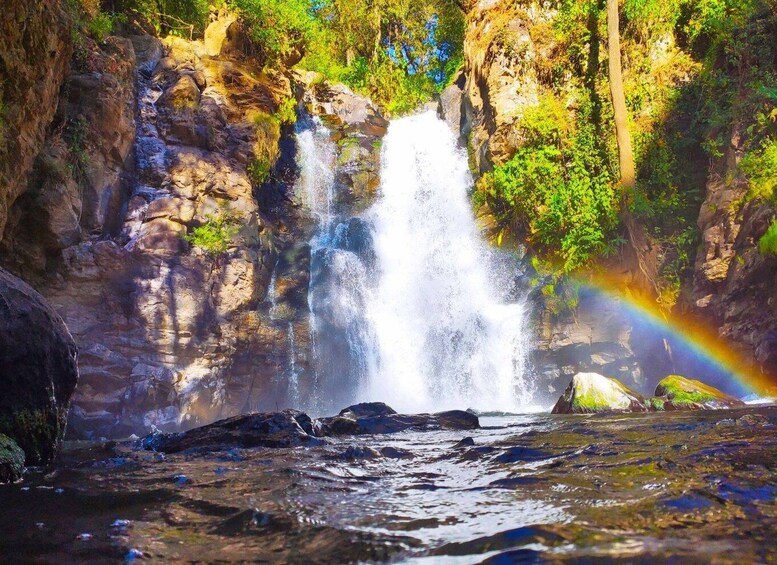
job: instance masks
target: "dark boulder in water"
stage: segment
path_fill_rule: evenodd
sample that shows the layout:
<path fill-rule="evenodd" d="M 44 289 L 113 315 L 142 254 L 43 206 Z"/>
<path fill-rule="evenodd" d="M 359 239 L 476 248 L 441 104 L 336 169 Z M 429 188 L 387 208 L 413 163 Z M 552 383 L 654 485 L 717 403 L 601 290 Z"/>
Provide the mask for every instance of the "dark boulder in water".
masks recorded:
<path fill-rule="evenodd" d="M 320 426 L 320 434 L 328 436 L 377 434 L 386 434 L 395 433 L 407 430 L 424 431 L 431 431 L 444 429 L 457 430 L 466 430 L 479 428 L 479 421 L 477 416 L 468 412 L 457 410 L 442 412 L 434 414 L 425 414 L 409 415 L 399 414 L 383 403 L 366 403 L 352 406 L 341 411 L 337 417 L 323 418 L 317 421 Z"/>
<path fill-rule="evenodd" d="M 285 410 L 277 413 L 258 413 L 236 416 L 185 432 L 165 434 L 157 433 L 147 436 L 141 440 L 141 445 L 144 449 L 168 453 L 173 453 L 191 449 L 211 448 L 216 449 L 238 446 L 246 448 L 257 447 L 265 447 L 278 448 L 299 446 L 315 440 L 311 419 L 307 414 L 293 410 Z"/>
<path fill-rule="evenodd" d="M 342 410 L 338 416 L 355 418 L 366 417 L 379 417 L 397 414 L 397 412 L 383 402 L 369 402 L 367 403 L 362 403 L 350 406 Z"/>
<path fill-rule="evenodd" d="M 48 463 L 54 458 L 64 433 L 70 401 L 78 380 L 77 347 L 63 320 L 41 295 L 24 282 L 0 268 L 0 432 L 12 438 L 26 454 L 26 464 Z"/>
<path fill-rule="evenodd" d="M 140 446 L 145 449 L 168 453 L 173 453 L 191 449 L 228 449 L 234 447 L 292 447 L 318 442 L 326 436 L 340 436 L 395 433 L 403 431 L 469 430 L 479 428 L 479 421 L 477 416 L 468 412 L 456 410 L 432 414 L 406 415 L 399 414 L 383 403 L 364 403 L 345 408 L 337 416 L 313 420 L 305 413 L 293 410 L 286 410 L 274 413 L 258 413 L 236 416 L 185 432 L 173 433 L 154 433 L 140 440 Z M 412 454 L 388 453 L 384 457 L 404 457 Z"/>

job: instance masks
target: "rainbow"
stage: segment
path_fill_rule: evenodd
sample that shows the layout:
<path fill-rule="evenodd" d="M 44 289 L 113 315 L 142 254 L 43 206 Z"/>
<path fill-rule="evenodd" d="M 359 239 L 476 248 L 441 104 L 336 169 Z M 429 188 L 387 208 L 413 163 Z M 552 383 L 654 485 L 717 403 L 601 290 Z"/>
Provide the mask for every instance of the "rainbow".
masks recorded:
<path fill-rule="evenodd" d="M 725 341 L 707 324 L 689 315 L 678 316 L 670 314 L 661 309 L 654 300 L 623 291 L 624 285 L 605 276 L 596 275 L 572 280 L 574 284 L 604 296 L 621 304 L 629 315 L 648 324 L 651 328 L 672 338 L 685 346 L 697 356 L 729 375 L 741 396 L 752 394 L 764 397 L 777 398 L 777 378 L 762 371 L 747 354 L 734 348 L 731 344 Z"/>

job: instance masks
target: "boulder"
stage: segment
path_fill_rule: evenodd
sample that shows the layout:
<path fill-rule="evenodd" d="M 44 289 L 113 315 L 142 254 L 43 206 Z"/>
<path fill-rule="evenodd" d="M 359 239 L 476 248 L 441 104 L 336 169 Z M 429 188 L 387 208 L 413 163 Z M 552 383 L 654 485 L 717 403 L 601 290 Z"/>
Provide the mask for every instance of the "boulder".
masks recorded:
<path fill-rule="evenodd" d="M 455 410 L 433 414 L 401 415 L 383 403 L 364 403 L 347 407 L 336 416 L 313 421 L 307 414 L 289 409 L 273 413 L 256 413 L 232 417 L 185 432 L 164 434 L 153 433 L 140 440 L 140 446 L 144 449 L 168 453 L 174 453 L 191 449 L 218 449 L 264 447 L 277 448 L 292 447 L 309 444 L 328 436 L 337 436 L 396 433 L 407 430 L 424 431 L 434 431 L 443 429 L 464 430 L 480 428 L 477 416 L 468 412 Z M 406 457 L 412 454 L 389 450 L 381 454 L 386 457 Z M 352 452 L 348 457 L 357 457 Z"/>
<path fill-rule="evenodd" d="M 649 399 L 649 403 L 655 410 L 703 410 L 726 409 L 744 407 L 745 403 L 697 380 L 688 379 L 678 375 L 669 375 L 657 384 L 654 398 Z"/>
<path fill-rule="evenodd" d="M 24 469 L 25 455 L 21 448 L 17 444 L 17 443 L 6 435 L 0 434 L 0 484 L 18 481 L 22 478 Z"/>
<path fill-rule="evenodd" d="M 295 410 L 286 410 L 275 413 L 256 413 L 232 417 L 215 423 L 185 432 L 168 434 L 156 433 L 147 436 L 141 440 L 141 445 L 144 449 L 167 453 L 175 453 L 190 449 L 212 449 L 229 448 L 237 446 L 245 448 L 260 447 L 280 448 L 298 446 L 309 442 L 314 439 L 312 421 L 306 414 Z"/>
<path fill-rule="evenodd" d="M 0 432 L 13 438 L 24 451 L 27 464 L 47 463 L 53 459 L 64 434 L 68 409 L 78 379 L 77 348 L 63 320 L 39 294 L 24 282 L 0 268 L 0 388 Z"/>
<path fill-rule="evenodd" d="M 637 393 L 631 390 L 617 380 L 594 373 L 577 373 L 572 380 L 552 410 L 552 414 L 576 414 L 610 412 L 644 412 L 648 410 L 645 400 Z"/>
<path fill-rule="evenodd" d="M 477 416 L 468 412 L 457 410 L 442 412 L 434 414 L 423 414 L 411 415 L 397 414 L 393 409 L 382 403 L 362 403 L 347 408 L 334 417 L 321 419 L 316 421 L 318 434 L 324 436 L 379 434 L 390 434 L 412 429 L 418 431 L 431 431 L 444 429 L 459 430 L 479 429 L 479 420 Z"/>

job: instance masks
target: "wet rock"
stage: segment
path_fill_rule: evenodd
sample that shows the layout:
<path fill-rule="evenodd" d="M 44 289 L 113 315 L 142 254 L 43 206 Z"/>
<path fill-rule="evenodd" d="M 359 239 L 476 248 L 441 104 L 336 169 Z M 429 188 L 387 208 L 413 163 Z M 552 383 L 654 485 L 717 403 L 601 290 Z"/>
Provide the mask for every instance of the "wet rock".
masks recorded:
<path fill-rule="evenodd" d="M 286 410 L 275 413 L 257 413 L 238 416 L 216 422 L 212 424 L 185 432 L 166 434 L 152 434 L 141 440 L 141 445 L 144 449 L 168 453 L 174 453 L 190 449 L 227 449 L 236 446 L 247 448 L 256 447 L 291 447 L 305 444 L 315 440 L 311 420 L 306 414 L 293 410 Z"/>
<path fill-rule="evenodd" d="M 643 412 L 648 410 L 644 400 L 639 394 L 631 390 L 616 380 L 594 373 L 578 373 L 573 378 L 569 385 L 552 410 L 552 414 L 575 414 L 609 412 L 617 411 L 622 412 Z"/>
<path fill-rule="evenodd" d="M 381 452 L 373 448 L 365 446 L 349 446 L 344 452 L 339 455 L 340 459 L 348 460 L 369 459 L 374 459 L 382 456 Z"/>
<path fill-rule="evenodd" d="M 318 419 L 319 433 L 324 436 L 378 434 L 386 434 L 395 433 L 407 430 L 426 431 L 445 429 L 462 430 L 479 428 L 479 421 L 477 416 L 468 412 L 455 410 L 433 414 L 427 414 L 409 415 L 397 414 L 394 410 L 382 403 L 371 403 L 356 405 L 345 409 L 336 417 Z"/>
<path fill-rule="evenodd" d="M 366 418 L 386 416 L 397 414 L 397 412 L 383 402 L 372 402 L 370 403 L 362 403 L 351 406 L 342 410 L 339 414 L 339 416 L 350 418 Z"/>
<path fill-rule="evenodd" d="M 452 447 L 455 449 L 458 449 L 466 447 L 471 447 L 475 445 L 474 439 L 471 437 L 465 437 Z"/>
<path fill-rule="evenodd" d="M 744 407 L 744 402 L 728 395 L 717 389 L 697 380 L 688 379 L 678 375 L 671 375 L 660 381 L 656 389 L 654 398 L 649 399 L 649 403 L 655 410 L 708 410 Z"/>
<path fill-rule="evenodd" d="M 459 71 L 450 85 L 443 90 L 441 94 L 437 111 L 440 118 L 445 120 L 448 125 L 460 141 L 466 141 L 463 132 L 467 131 L 467 127 L 462 127 L 462 112 L 465 92 L 466 76 L 463 71 Z"/>
<path fill-rule="evenodd" d="M 5 435 L 0 434 L 0 484 L 5 483 L 14 482 L 21 479 L 24 471 L 25 454 L 15 441 Z"/>
<path fill-rule="evenodd" d="M 391 459 L 406 459 L 413 458 L 415 455 L 410 451 L 404 449 L 396 448 L 389 446 L 387 446 L 380 449 L 380 453 L 383 457 Z"/>
<path fill-rule="evenodd" d="M 71 397 L 78 381 L 77 351 L 75 343 L 62 319 L 38 293 L 25 283 L 0 268 L 0 432 L 13 438 L 25 452 L 27 464 L 49 463 L 54 457 L 62 439 Z"/>
<path fill-rule="evenodd" d="M 762 427 L 771 425 L 769 419 L 762 415 L 758 414 L 748 414 L 736 420 L 736 425 L 744 427 Z"/>

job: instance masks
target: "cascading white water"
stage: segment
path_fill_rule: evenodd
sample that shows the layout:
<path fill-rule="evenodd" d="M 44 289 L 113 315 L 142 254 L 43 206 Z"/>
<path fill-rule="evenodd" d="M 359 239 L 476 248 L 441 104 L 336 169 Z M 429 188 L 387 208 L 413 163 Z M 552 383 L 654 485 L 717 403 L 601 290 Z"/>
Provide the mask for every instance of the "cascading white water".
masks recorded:
<path fill-rule="evenodd" d="M 453 132 L 431 112 L 392 121 L 383 145 L 380 197 L 370 211 L 378 270 L 377 282 L 368 305 L 368 318 L 375 334 L 377 363 L 364 395 L 405 411 L 471 407 L 486 410 L 518 410 L 530 404 L 533 389 L 524 371 L 527 330 L 523 303 L 505 303 L 497 267 L 491 259 L 491 253 L 479 236 L 467 194 L 472 184 L 465 152 L 457 147 Z"/>
<path fill-rule="evenodd" d="M 406 413 L 468 407 L 484 410 L 522 410 L 530 404 L 533 390 L 524 368 L 527 349 L 524 305 L 505 300 L 510 282 L 493 259 L 493 252 L 480 239 L 468 199 L 472 181 L 468 170 L 466 153 L 457 146 L 453 133 L 432 112 L 392 121 L 383 144 L 380 197 L 362 218 L 346 218 L 336 207 L 335 146 L 321 122 L 306 124 L 297 134 L 301 175 L 297 190 L 319 223 L 311 244 L 311 281 L 309 293 L 315 374 L 314 398 L 301 407 L 322 413 L 359 401 L 380 400 Z"/>

